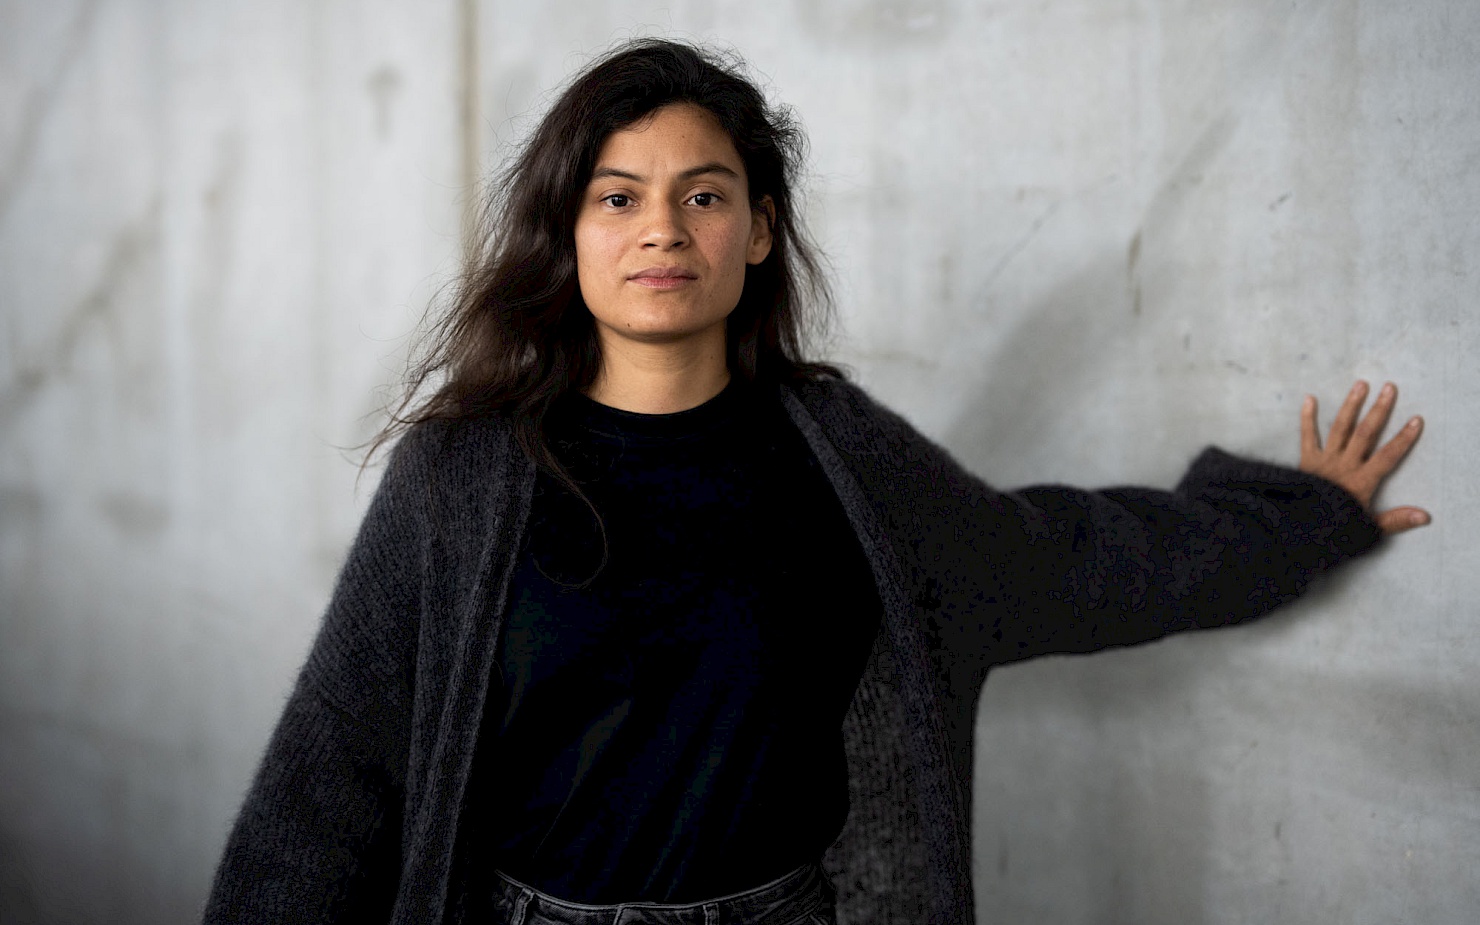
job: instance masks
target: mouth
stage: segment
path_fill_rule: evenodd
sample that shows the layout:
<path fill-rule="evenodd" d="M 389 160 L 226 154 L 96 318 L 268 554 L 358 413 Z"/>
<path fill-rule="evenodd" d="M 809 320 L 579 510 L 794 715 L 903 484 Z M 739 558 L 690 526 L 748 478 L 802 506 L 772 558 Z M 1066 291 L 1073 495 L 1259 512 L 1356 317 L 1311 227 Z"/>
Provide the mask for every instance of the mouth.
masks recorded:
<path fill-rule="evenodd" d="M 680 288 L 695 282 L 695 278 L 678 276 L 680 277 L 649 277 L 633 278 L 629 281 L 646 288 L 664 290 Z"/>
<path fill-rule="evenodd" d="M 650 267 L 636 273 L 629 277 L 629 281 L 646 288 L 655 289 L 673 289 L 682 287 L 692 283 L 696 280 L 696 276 L 686 270 L 676 267 Z"/>

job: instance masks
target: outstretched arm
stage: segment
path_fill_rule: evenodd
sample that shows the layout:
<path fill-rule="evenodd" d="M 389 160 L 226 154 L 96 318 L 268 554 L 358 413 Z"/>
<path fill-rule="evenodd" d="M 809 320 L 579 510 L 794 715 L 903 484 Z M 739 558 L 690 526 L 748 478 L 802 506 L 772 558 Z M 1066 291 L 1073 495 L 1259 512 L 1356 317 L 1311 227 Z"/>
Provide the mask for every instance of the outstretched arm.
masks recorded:
<path fill-rule="evenodd" d="M 1377 444 L 1397 397 L 1390 384 L 1366 416 L 1360 416 L 1368 386 L 1358 381 L 1338 414 L 1323 447 L 1317 435 L 1314 398 L 1302 410 L 1302 457 L 1299 472 L 1209 450 L 1198 459 L 1173 493 L 1130 487 L 1090 493 L 1058 486 L 1028 488 L 1005 496 L 1018 504 L 1016 514 L 1049 542 L 1032 537 L 1005 560 L 1020 576 L 1012 583 L 1032 590 L 1019 601 L 1017 617 L 1009 622 L 993 660 L 1059 652 L 1083 652 L 1109 645 L 1141 642 L 1183 628 L 1225 625 L 1257 616 L 1299 595 L 1315 575 L 1370 547 L 1378 529 L 1390 534 L 1428 521 L 1427 512 L 1406 506 L 1376 514 L 1370 510 L 1373 493 L 1416 443 L 1422 420 L 1415 418 L 1379 450 Z"/>
<path fill-rule="evenodd" d="M 1091 491 L 1060 485 L 1042 485 L 1001 493 L 959 465 L 947 452 L 856 388 L 842 386 L 817 407 L 824 431 L 848 462 L 900 557 L 905 585 L 921 612 L 954 690 L 973 698 L 990 665 L 1046 654 L 1077 652 L 1146 641 L 1180 629 L 1225 625 L 1257 616 L 1301 594 L 1314 576 L 1374 546 L 1382 529 L 1367 509 L 1372 492 L 1412 445 L 1417 430 L 1409 429 L 1381 451 L 1370 453 L 1392 404 L 1391 394 L 1357 426 L 1360 396 L 1351 402 L 1322 451 L 1307 458 L 1304 471 L 1238 457 L 1210 448 L 1199 457 L 1173 492 L 1135 487 Z M 1396 527 L 1403 519 L 1390 511 L 1383 516 Z"/>

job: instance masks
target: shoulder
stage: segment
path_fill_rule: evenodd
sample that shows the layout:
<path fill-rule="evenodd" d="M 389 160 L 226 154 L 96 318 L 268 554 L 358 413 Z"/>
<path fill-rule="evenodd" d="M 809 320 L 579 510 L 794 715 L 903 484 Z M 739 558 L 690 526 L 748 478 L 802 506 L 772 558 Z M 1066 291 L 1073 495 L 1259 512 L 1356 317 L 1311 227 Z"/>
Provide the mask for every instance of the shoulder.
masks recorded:
<path fill-rule="evenodd" d="M 829 451 L 834 451 L 868 496 L 904 510 L 936 510 L 937 515 L 947 513 L 938 505 L 949 500 L 953 504 L 966 499 L 974 503 L 993 496 L 991 489 L 977 476 L 959 462 L 949 450 L 927 437 L 906 419 L 871 396 L 866 390 L 850 382 L 834 380 L 809 382 L 792 388 L 796 406 L 792 413 L 802 431 L 815 430 Z"/>
<path fill-rule="evenodd" d="M 513 428 L 503 415 L 489 414 L 455 419 L 443 418 L 423 420 L 410 425 L 399 437 L 389 452 L 386 477 L 413 477 L 429 475 L 438 471 L 450 471 L 479 463 L 507 457 L 513 448 Z"/>
<path fill-rule="evenodd" d="M 787 386 L 796 402 L 818 425 L 831 443 L 847 455 L 869 457 L 890 456 L 900 460 L 908 460 L 920 456 L 935 457 L 947 452 L 923 434 L 903 416 L 875 398 L 861 386 L 838 377 L 805 381 Z"/>
<path fill-rule="evenodd" d="M 903 419 L 874 398 L 858 384 L 836 377 L 820 377 L 790 384 L 785 387 L 808 413 L 819 421 L 836 424 L 861 424 L 895 426 L 904 423 Z"/>
<path fill-rule="evenodd" d="M 518 449 L 511 425 L 501 416 L 488 415 L 455 419 L 430 419 L 412 424 L 399 436 L 387 455 L 376 493 L 385 503 L 372 506 L 372 517 L 378 507 L 421 521 L 438 509 L 446 514 L 479 504 L 494 486 L 506 484 L 511 470 L 525 457 Z"/>

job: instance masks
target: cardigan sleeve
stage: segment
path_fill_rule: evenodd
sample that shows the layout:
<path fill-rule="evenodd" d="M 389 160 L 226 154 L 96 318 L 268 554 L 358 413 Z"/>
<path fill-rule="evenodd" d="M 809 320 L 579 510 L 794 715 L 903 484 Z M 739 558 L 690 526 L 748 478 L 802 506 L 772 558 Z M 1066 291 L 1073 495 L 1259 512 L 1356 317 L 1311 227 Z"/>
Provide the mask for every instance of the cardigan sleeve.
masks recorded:
<path fill-rule="evenodd" d="M 414 430 L 397 446 L 339 576 L 325 616 L 229 836 L 204 913 L 205 923 L 313 923 L 386 921 L 399 877 L 401 822 L 410 724 L 411 690 L 423 557 L 425 473 Z"/>
<path fill-rule="evenodd" d="M 1091 652 L 1107 646 L 1144 642 L 1181 629 L 1232 624 L 1259 615 L 1301 594 L 1315 575 L 1371 548 L 1380 538 L 1375 520 L 1348 491 L 1316 475 L 1236 457 L 1212 447 L 1201 453 L 1174 491 L 1127 487 L 1094 491 L 1049 484 L 1000 493 L 963 468 L 949 453 L 856 388 L 847 385 L 834 394 L 832 431 L 887 528 L 914 601 L 944 658 L 953 686 L 977 692 L 989 666 L 1044 654 Z"/>
<path fill-rule="evenodd" d="M 1381 534 L 1373 518 L 1350 493 L 1323 478 L 1288 468 L 1237 457 L 1210 446 L 1195 460 L 1174 491 L 1129 487 L 1089 491 L 1060 486 L 1029 487 L 1003 496 L 1026 541 L 995 556 L 1008 575 L 1017 574 L 1032 600 L 1021 600 L 1016 620 L 994 627 L 1004 635 L 993 659 L 1003 661 L 1049 653 L 1087 652 L 1111 645 L 1134 644 L 1180 630 L 1231 625 L 1263 614 L 1301 595 L 1315 576 L 1373 547 Z"/>

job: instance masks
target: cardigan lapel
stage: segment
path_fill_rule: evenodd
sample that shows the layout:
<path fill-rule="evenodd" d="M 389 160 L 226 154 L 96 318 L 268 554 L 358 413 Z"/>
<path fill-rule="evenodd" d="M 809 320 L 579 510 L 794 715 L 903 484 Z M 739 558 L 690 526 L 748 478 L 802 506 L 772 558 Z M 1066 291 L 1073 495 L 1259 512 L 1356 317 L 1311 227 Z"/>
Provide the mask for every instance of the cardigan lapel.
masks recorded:
<path fill-rule="evenodd" d="M 927 642 L 898 555 L 870 497 L 840 452 L 872 429 L 868 420 L 847 413 L 849 402 L 823 393 L 827 383 L 801 388 L 782 387 L 783 402 L 829 478 L 870 561 L 884 613 L 883 631 L 890 650 L 890 668 L 884 672 L 885 683 L 892 683 L 907 712 L 906 730 L 886 730 L 907 740 L 920 831 L 912 834 L 925 842 L 930 854 L 926 874 L 931 882 L 927 899 L 936 905 L 929 917 L 930 922 L 952 923 L 960 907 L 971 908 L 969 808 L 963 805 L 965 795 L 955 786 L 944 709 Z M 851 710 L 872 709 L 875 700 L 864 693 L 877 662 L 873 659 Z M 887 726 L 901 720 L 882 711 L 862 718 L 864 725 Z M 908 491 L 907 484 L 892 485 L 891 503 L 899 504 Z M 883 447 L 869 446 L 863 450 L 878 455 Z M 895 880 L 904 872 L 895 870 Z"/>
<path fill-rule="evenodd" d="M 451 551 L 441 567 L 452 569 L 462 590 L 435 613 L 423 611 L 423 619 L 442 623 L 423 635 L 423 645 L 434 644 L 437 636 L 449 640 L 444 685 L 417 705 L 426 711 L 417 721 L 436 725 L 412 829 L 407 831 L 406 879 L 415 884 L 416 895 L 402 894 L 393 921 L 411 923 L 462 921 L 466 894 L 466 835 L 461 830 L 474 757 L 505 607 L 505 597 L 532 502 L 535 464 L 519 449 L 510 430 L 499 421 L 465 422 L 448 439 L 463 446 L 449 447 L 447 457 L 464 465 L 451 475 L 453 494 L 476 499 L 469 509 L 442 520 L 447 550 Z"/>

